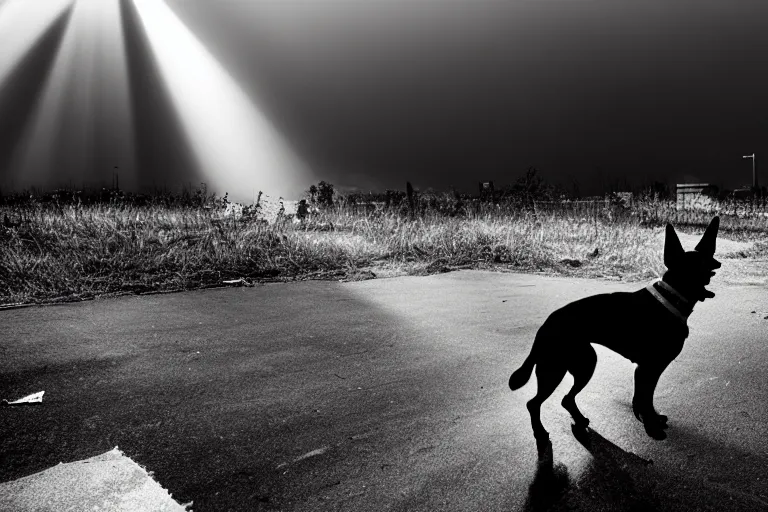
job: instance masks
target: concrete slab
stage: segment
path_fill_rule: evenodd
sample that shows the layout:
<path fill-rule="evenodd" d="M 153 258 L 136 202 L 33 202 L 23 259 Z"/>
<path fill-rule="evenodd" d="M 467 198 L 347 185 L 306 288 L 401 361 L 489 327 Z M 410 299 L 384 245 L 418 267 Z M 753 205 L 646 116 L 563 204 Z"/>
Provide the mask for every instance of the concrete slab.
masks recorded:
<path fill-rule="evenodd" d="M 553 453 L 549 466 L 539 464 L 525 403 L 535 392 L 535 379 L 514 393 L 507 386 L 509 375 L 526 358 L 538 327 L 552 310 L 589 294 L 636 289 L 645 284 L 479 271 L 353 282 L 303 282 L 100 300 L 52 307 L 0 312 L 0 397 L 14 399 L 45 389 L 43 404 L 0 409 L 0 483 L 22 478 L 66 460 L 84 459 L 115 447 L 155 472 L 157 480 L 180 502 L 194 501 L 194 510 L 233 511 L 495 511 L 566 510 L 594 512 L 624 510 L 768 512 L 768 396 L 766 336 L 768 324 L 765 285 L 729 283 L 722 275 L 739 275 L 734 259 L 725 259 L 710 287 L 718 296 L 696 306 L 684 350 L 663 375 L 656 393 L 657 410 L 670 416 L 667 440 L 650 439 L 631 411 L 634 365 L 599 345 L 597 372 L 577 401 L 593 427 L 590 451 L 573 436 L 570 417 L 559 403 L 572 382 L 568 376 L 542 408 L 542 419 L 552 437 Z M 58 487 L 85 493 L 77 482 Z M 1 510 L 29 510 L 1 502 Z M 743 260 L 757 269 L 766 265 Z"/>
<path fill-rule="evenodd" d="M 143 511 L 174 512 L 190 512 L 187 508 L 173 500 L 170 494 L 151 478 L 147 471 L 116 448 L 112 450 L 91 458 L 74 462 L 60 464 L 44 471 L 0 485 L 0 511 L 31 512 L 54 511 L 58 512 L 91 510 L 123 512 Z"/>

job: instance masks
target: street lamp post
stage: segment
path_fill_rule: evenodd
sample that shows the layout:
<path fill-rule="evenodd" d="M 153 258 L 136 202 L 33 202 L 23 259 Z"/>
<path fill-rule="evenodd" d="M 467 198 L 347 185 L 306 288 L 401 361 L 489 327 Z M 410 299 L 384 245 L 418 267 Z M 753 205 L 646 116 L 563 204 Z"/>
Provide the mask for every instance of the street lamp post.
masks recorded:
<path fill-rule="evenodd" d="M 757 180 L 755 168 L 755 155 L 754 153 L 752 154 L 743 156 L 743 159 L 748 159 L 748 158 L 752 160 L 752 168 L 753 188 L 757 189 L 758 183 L 757 185 Z"/>

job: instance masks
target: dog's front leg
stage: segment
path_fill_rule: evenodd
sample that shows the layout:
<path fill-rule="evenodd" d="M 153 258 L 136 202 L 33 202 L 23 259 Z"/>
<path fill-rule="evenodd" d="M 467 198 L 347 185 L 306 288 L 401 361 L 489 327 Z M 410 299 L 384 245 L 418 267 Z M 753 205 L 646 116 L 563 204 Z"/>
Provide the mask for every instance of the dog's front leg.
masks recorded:
<path fill-rule="evenodd" d="M 656 386 L 661 375 L 666 367 L 666 365 L 662 366 L 643 364 L 638 364 L 635 373 L 635 387 L 632 405 L 635 416 L 644 424 L 647 434 L 651 437 L 658 440 L 666 438 L 666 434 L 664 430 L 667 426 L 667 417 L 657 413 L 653 405 L 653 398 Z"/>

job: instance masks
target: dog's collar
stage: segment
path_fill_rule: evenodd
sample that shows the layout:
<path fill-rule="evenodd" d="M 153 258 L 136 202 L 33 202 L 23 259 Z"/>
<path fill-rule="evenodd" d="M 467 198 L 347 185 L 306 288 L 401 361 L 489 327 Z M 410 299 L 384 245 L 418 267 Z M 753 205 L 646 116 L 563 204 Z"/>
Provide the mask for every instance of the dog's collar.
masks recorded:
<path fill-rule="evenodd" d="M 665 297 L 653 286 L 658 283 L 664 290 L 669 292 L 674 295 L 686 304 L 689 304 L 688 300 L 684 298 L 681 294 L 667 283 L 661 280 L 649 284 L 646 288 L 655 298 L 673 314 L 685 324 L 687 324 L 687 319 L 690 313 L 686 314 L 683 313 Z"/>
<path fill-rule="evenodd" d="M 691 306 L 691 301 L 685 297 L 679 292 L 665 281 L 659 280 L 652 284 L 658 284 L 662 288 L 677 298 L 682 303 L 687 306 Z"/>

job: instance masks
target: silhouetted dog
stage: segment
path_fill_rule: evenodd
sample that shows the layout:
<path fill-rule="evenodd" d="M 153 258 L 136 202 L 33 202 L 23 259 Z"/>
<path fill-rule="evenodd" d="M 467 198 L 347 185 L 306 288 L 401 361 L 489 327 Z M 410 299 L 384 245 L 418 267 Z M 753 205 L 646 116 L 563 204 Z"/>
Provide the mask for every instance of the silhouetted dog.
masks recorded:
<path fill-rule="evenodd" d="M 591 380 L 598 358 L 590 343 L 599 343 L 636 363 L 634 394 L 632 405 L 635 416 L 644 424 L 646 432 L 655 439 L 664 439 L 667 417 L 657 413 L 653 405 L 653 395 L 660 376 L 681 351 L 688 334 L 687 320 L 696 302 L 714 297 L 714 293 L 704 288 L 721 265 L 714 257 L 719 217 L 714 217 L 694 251 L 685 252 L 672 226 L 667 223 L 663 263 L 668 269 L 660 280 L 636 292 L 621 292 L 591 296 L 571 303 L 552 313 L 537 332 L 531 352 L 521 367 L 510 376 L 509 385 L 512 390 L 520 389 L 528 381 L 535 365 L 538 385 L 537 394 L 527 404 L 540 455 L 549 443 L 549 436 L 540 419 L 540 406 L 556 388 L 568 371 L 573 375 L 574 385 L 562 400 L 562 406 L 571 414 L 578 428 L 585 428 L 590 422 L 578 409 L 574 398 Z"/>

